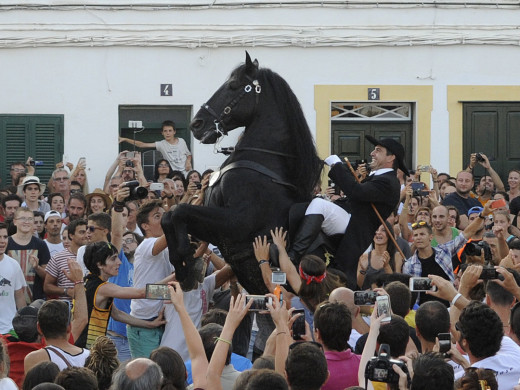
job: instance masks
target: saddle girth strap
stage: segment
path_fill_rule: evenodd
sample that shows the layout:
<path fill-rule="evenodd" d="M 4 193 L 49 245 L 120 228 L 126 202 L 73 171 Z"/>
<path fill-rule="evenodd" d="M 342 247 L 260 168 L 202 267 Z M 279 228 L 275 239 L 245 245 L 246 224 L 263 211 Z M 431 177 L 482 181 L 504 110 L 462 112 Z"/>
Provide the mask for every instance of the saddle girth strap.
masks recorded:
<path fill-rule="evenodd" d="M 241 161 L 236 161 L 226 166 L 219 171 L 218 179 L 211 183 L 211 186 L 213 186 L 220 181 L 223 175 L 228 171 L 235 169 L 249 169 L 257 172 L 263 175 L 270 177 L 274 183 L 282 185 L 287 187 L 295 191 L 298 189 L 293 184 L 289 183 L 282 177 L 277 173 L 269 169 L 263 165 L 249 160 L 239 160 Z"/>

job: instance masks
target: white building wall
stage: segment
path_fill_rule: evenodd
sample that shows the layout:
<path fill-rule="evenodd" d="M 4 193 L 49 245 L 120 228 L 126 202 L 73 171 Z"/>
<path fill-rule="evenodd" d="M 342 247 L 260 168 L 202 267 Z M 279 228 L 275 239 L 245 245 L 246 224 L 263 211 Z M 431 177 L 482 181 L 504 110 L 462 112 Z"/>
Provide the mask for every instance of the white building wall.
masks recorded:
<path fill-rule="evenodd" d="M 65 154 L 75 163 L 80 156 L 87 156 L 90 188 L 101 186 L 105 171 L 117 155 L 118 105 L 192 105 L 195 112 L 223 82 L 233 67 L 243 61 L 245 49 L 264 66 L 272 68 L 286 79 L 300 100 L 311 129 L 315 132 L 314 89 L 315 84 L 433 85 L 434 103 L 432 118 L 431 162 L 440 172 L 449 168 L 447 141 L 449 133 L 446 94 L 446 85 L 518 85 L 520 78 L 520 49 L 520 8 L 508 2 L 488 6 L 485 2 L 471 8 L 457 5 L 435 7 L 428 4 L 405 2 L 399 6 L 362 2 L 358 7 L 327 3 L 319 7 L 283 5 L 267 7 L 250 4 L 246 6 L 225 6 L 219 1 L 214 8 L 175 7 L 179 2 L 153 1 L 154 4 L 171 4 L 170 9 L 134 3 L 132 10 L 121 1 L 82 1 L 87 7 L 62 7 L 55 1 L 44 2 L 39 6 L 24 7 L 24 1 L 11 6 L 0 4 L 0 84 L 2 88 L 1 114 L 64 114 Z M 195 139 L 191 148 L 196 160 L 195 168 L 201 170 L 221 163 L 224 156 L 213 154 L 213 146 L 199 144 Z M 173 83 L 173 97 L 159 97 L 160 83 Z M 233 145 L 238 134 L 232 134 L 222 145 Z M 103 4 L 120 4 L 117 10 L 107 8 Z"/>

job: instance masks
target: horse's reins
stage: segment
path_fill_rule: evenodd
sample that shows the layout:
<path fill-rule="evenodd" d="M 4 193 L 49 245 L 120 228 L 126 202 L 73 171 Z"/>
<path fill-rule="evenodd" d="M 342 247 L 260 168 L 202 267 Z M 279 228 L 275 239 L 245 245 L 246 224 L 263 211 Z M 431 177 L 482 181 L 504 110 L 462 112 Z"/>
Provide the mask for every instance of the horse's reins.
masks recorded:
<path fill-rule="evenodd" d="M 374 211 L 381 223 L 384 227 L 387 233 L 388 237 L 390 237 L 396 248 L 401 255 L 403 259 L 403 261 L 407 259 L 406 258 L 403 252 L 397 243 L 396 238 L 395 240 L 394 232 L 391 232 L 376 207 L 373 203 L 370 203 Z M 349 169 L 357 182 L 360 183 L 360 180 L 347 157 L 344 157 L 344 161 L 345 161 Z"/>

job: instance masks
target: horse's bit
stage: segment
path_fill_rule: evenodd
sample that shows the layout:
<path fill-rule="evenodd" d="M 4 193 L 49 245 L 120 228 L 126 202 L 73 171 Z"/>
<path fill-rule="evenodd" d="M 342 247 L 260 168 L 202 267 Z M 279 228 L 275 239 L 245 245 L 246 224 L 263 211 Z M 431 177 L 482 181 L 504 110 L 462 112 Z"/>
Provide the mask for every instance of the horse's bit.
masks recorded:
<path fill-rule="evenodd" d="M 225 116 L 230 114 L 232 110 L 245 95 L 253 90 L 253 85 L 256 95 L 256 105 L 258 102 L 259 95 L 261 92 L 261 87 L 257 79 L 254 80 L 249 77 L 247 78 L 252 82 L 246 85 L 245 85 L 243 89 L 236 97 L 232 99 L 230 103 L 226 105 L 220 115 L 219 115 L 210 107 L 208 103 L 203 104 L 202 108 L 209 112 L 214 118 L 215 130 L 219 138 L 227 134 L 227 129 L 226 131 L 223 125 Z"/>

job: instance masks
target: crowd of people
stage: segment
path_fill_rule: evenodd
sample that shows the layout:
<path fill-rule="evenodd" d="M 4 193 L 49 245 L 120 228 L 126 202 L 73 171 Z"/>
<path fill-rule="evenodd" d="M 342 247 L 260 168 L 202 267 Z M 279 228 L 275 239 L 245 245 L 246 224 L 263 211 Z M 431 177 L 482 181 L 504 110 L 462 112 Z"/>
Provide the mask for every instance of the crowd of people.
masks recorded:
<path fill-rule="evenodd" d="M 81 158 L 77 165 L 59 162 L 48 183 L 42 183 L 29 159 L 10 166 L 11 184 L 1 189 L 0 230 L 0 389 L 285 389 L 300 390 L 387 389 L 520 389 L 520 224 L 520 170 L 509 171 L 506 186 L 483 153 L 471 154 L 469 166 L 452 177 L 429 166 L 409 172 L 403 162 L 404 150 L 396 141 L 368 139 L 374 146 L 371 162 L 351 171 L 335 155 L 325 159 L 333 183 L 327 188 L 318 187 L 299 226 L 293 233 L 276 226 L 269 236 L 256 237 L 251 244 L 269 294 L 249 297 L 221 255 L 218 247 L 191 237 L 196 256 L 205 260 L 198 285 L 191 289 L 176 280 L 160 218 L 182 202 L 202 206 L 211 171 L 200 173 L 192 169 L 190 152 L 183 141 L 175 137 L 175 123 L 163 122 L 163 140 L 152 144 L 121 138 L 139 148 L 154 148 L 161 152 L 152 177 L 145 177 L 139 152 L 121 152 L 108 169 L 102 188 L 89 189 L 86 161 Z M 487 171 L 475 184 L 473 170 L 478 164 Z"/>

